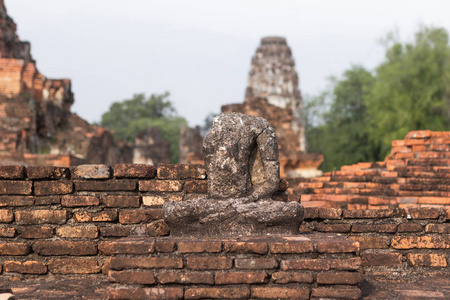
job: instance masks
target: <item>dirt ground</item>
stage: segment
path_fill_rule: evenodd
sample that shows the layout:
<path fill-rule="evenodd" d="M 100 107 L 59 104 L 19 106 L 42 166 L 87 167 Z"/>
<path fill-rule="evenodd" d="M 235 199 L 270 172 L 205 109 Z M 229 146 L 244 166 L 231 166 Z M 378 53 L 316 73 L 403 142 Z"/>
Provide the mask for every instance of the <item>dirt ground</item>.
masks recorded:
<path fill-rule="evenodd" d="M 34 280 L 0 281 L 0 293 L 11 290 L 17 300 L 22 299 L 107 299 L 107 290 L 110 283 L 105 279 L 91 278 L 59 279 L 55 277 L 48 280 Z M 370 276 L 366 276 L 364 280 L 360 286 L 363 293 L 363 299 L 406 299 L 450 299 L 450 276 L 442 275 L 437 276 L 418 276 L 400 279 L 389 279 L 381 277 Z"/>

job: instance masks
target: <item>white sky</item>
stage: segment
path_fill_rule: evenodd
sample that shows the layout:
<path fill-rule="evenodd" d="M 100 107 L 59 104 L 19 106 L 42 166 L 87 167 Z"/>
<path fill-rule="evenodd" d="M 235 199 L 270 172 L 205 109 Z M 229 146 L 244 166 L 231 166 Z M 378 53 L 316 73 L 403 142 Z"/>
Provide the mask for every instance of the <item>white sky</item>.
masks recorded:
<path fill-rule="evenodd" d="M 409 40 L 421 25 L 442 26 L 450 30 L 450 1 L 444 0 L 309 0 L 235 0 L 223 1 L 201 0 L 191 1 L 177 0 L 5 0 L 8 13 L 18 25 L 19 38 L 31 42 L 33 56 L 41 73 L 50 78 L 71 78 L 76 101 L 71 110 L 91 122 L 100 120 L 101 114 L 107 111 L 112 102 L 130 98 L 134 93 L 161 93 L 168 90 L 179 114 L 185 117 L 191 125 L 201 124 L 208 112 L 220 112 L 220 105 L 243 102 L 250 62 L 262 36 L 272 35 L 286 36 L 293 53 L 303 95 L 313 95 L 325 88 L 331 75 L 339 75 L 353 64 L 361 64 L 371 69 L 383 60 L 384 50 L 378 41 L 389 31 L 397 29 L 404 40 Z"/>

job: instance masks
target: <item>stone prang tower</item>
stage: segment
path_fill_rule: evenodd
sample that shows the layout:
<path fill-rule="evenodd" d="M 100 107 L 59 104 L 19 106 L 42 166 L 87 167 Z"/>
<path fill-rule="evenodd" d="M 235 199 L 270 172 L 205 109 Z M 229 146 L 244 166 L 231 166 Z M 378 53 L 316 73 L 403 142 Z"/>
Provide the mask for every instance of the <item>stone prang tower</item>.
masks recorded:
<path fill-rule="evenodd" d="M 292 112 L 291 126 L 293 130 L 299 138 L 300 151 L 306 152 L 306 144 L 304 127 L 301 114 L 302 110 L 302 100 L 298 84 L 298 76 L 295 69 L 295 63 L 292 57 L 291 50 L 287 44 L 286 39 L 282 37 L 264 37 L 252 60 L 245 97 L 246 101 L 259 97 L 267 99 L 268 103 L 281 108 L 290 108 Z"/>

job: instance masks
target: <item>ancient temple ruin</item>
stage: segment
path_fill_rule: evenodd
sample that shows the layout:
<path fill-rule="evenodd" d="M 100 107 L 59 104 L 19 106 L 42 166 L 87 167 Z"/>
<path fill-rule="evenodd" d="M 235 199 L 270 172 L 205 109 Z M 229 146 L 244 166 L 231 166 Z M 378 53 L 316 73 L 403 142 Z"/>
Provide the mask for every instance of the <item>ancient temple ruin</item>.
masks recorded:
<path fill-rule="evenodd" d="M 161 140 L 161 135 L 157 128 L 150 129 L 139 134 L 135 142 L 136 148 L 127 143 L 114 139 L 113 132 L 99 126 L 91 125 L 70 110 L 75 98 L 71 86 L 71 79 L 49 79 L 39 72 L 36 62 L 32 57 L 30 43 L 21 41 L 16 32 L 16 23 L 8 16 L 3 0 L 0 0 L 0 164 L 48 165 L 65 167 L 87 163 L 106 163 L 110 164 L 134 162 L 157 163 L 161 162 L 166 163 L 170 162 L 168 145 Z"/>
<path fill-rule="evenodd" d="M 279 37 L 266 37 L 261 39 L 261 44 L 257 49 L 252 61 L 248 79 L 244 102 L 239 104 L 222 105 L 222 112 L 237 112 L 264 118 L 275 128 L 280 152 L 280 173 L 283 178 L 296 178 L 301 177 L 308 178 L 321 175 L 321 171 L 317 169 L 323 160 L 323 155 L 307 153 L 305 130 L 302 117 L 302 99 L 298 84 L 298 76 L 295 69 L 295 63 L 285 38 Z M 180 139 L 180 153 L 185 153 L 180 156 L 180 163 L 199 163 L 202 156 L 199 145 L 200 134 L 193 129 L 183 129 Z"/>
<path fill-rule="evenodd" d="M 261 44 L 258 48 L 252 60 L 245 97 L 244 103 L 226 105 L 222 106 L 222 112 L 238 112 L 265 118 L 275 129 L 280 150 L 280 172 L 282 177 L 292 178 L 301 177 L 313 177 L 322 174 L 317 168 L 323 160 L 323 154 L 307 154 L 307 149 L 304 126 L 302 116 L 302 100 L 298 85 L 298 76 L 295 69 L 295 64 L 285 38 L 279 37 L 267 37 L 261 39 Z"/>

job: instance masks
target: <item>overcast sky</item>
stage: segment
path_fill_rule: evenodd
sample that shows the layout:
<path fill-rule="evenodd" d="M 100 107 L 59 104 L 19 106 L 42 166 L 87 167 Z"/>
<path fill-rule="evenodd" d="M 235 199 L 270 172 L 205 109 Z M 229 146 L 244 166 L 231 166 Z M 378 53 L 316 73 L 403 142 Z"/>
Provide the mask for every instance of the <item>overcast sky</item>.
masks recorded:
<path fill-rule="evenodd" d="M 208 112 L 220 112 L 220 105 L 243 102 L 250 62 L 262 36 L 276 35 L 286 37 L 293 53 L 303 95 L 314 95 L 325 88 L 331 75 L 338 76 L 353 64 L 361 64 L 371 69 L 383 60 L 384 50 L 378 40 L 396 28 L 403 40 L 410 40 L 421 24 L 439 26 L 450 29 L 450 1 L 416 0 L 313 0 L 309 1 L 291 0 L 235 0 L 222 1 L 200 0 L 195 1 L 177 0 L 5 0 L 8 12 L 18 25 L 19 38 L 31 42 L 33 56 L 41 73 L 50 78 L 71 78 L 76 101 L 71 110 L 91 122 L 98 121 L 112 102 L 129 98 L 136 93 L 161 93 L 168 90 L 179 114 L 185 117 L 191 126 L 201 124 Z"/>

